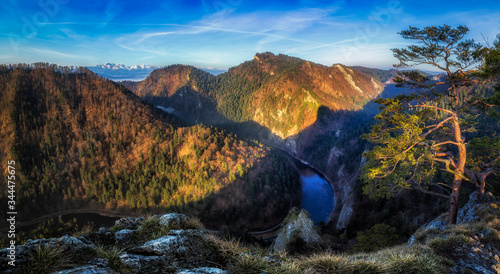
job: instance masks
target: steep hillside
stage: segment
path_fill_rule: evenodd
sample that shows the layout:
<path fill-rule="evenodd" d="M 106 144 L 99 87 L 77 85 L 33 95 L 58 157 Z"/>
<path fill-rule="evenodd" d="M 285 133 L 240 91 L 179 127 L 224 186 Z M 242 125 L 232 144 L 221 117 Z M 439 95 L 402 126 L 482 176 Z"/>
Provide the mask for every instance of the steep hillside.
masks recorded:
<path fill-rule="evenodd" d="M 367 119 L 361 111 L 364 105 L 381 93 L 385 86 L 373 77 L 359 71 L 340 65 L 328 67 L 285 55 L 276 55 L 267 52 L 255 55 L 253 59 L 230 69 L 227 73 L 214 76 L 193 67 L 178 65 L 171 66 L 155 71 L 146 79 L 139 83 L 124 83 L 142 98 L 153 104 L 158 105 L 191 123 L 200 123 L 221 127 L 250 139 L 256 139 L 270 145 L 284 149 L 293 155 L 308 162 L 328 177 L 334 184 L 338 206 L 342 206 L 351 190 L 365 145 L 358 138 L 363 129 L 359 124 Z"/>
<path fill-rule="evenodd" d="M 0 116 L 2 123 L 0 153 L 2 169 L 6 175 L 8 161 L 15 160 L 15 200 L 19 218 L 24 219 L 66 209 L 81 208 L 93 208 L 128 212 L 145 211 L 161 212 L 174 209 L 200 216 L 208 225 L 219 226 L 225 224 L 250 228 L 274 225 L 285 215 L 298 188 L 297 174 L 289 162 L 278 153 L 255 142 L 251 143 L 245 142 L 226 132 L 201 126 L 181 127 L 176 118 L 142 102 L 138 97 L 123 87 L 83 69 L 71 73 L 69 69 L 39 64 L 34 67 L 0 67 L 1 110 Z M 0 198 L 5 205 L 8 199 L 6 176 L 2 176 Z"/>
<path fill-rule="evenodd" d="M 358 71 L 339 65 L 328 67 L 287 56 L 265 53 L 256 55 L 254 59 L 231 69 L 226 73 L 215 77 L 193 67 L 177 65 L 154 71 L 147 79 L 139 83 L 128 83 L 129 87 L 144 99 L 156 105 L 161 105 L 167 110 L 193 123 L 203 123 L 224 128 L 246 138 L 257 139 L 267 144 L 285 149 L 293 155 L 308 162 L 325 175 L 334 185 L 337 207 L 332 219 L 335 228 L 345 228 L 352 213 L 354 200 L 352 195 L 359 166 L 362 162 L 361 155 L 366 148 L 366 142 L 358 138 L 370 128 L 362 124 L 368 117 L 362 112 L 356 112 L 369 100 L 377 95 L 384 86 L 369 76 Z"/>
<path fill-rule="evenodd" d="M 332 67 L 328 67 L 305 61 L 295 61 L 285 65 L 281 64 L 283 57 L 266 54 L 260 54 L 253 60 L 253 65 L 272 76 L 269 82 L 255 92 L 250 108 L 253 114 L 250 118 L 270 130 L 274 134 L 283 139 L 297 134 L 314 124 L 317 119 L 319 107 L 325 107 L 334 112 L 341 111 L 353 111 L 361 109 L 364 104 L 378 95 L 383 89 L 381 83 L 368 76 L 341 65 L 336 65 Z"/>
<path fill-rule="evenodd" d="M 383 83 L 388 84 L 394 82 L 392 81 L 397 75 L 398 77 L 398 69 L 383 69 L 371 68 L 360 66 L 353 66 L 350 68 L 360 71 L 373 77 Z M 419 70 L 418 70 L 420 74 L 424 75 L 430 78 L 437 79 L 441 75 L 443 75 L 436 72 L 427 72 Z"/>
<path fill-rule="evenodd" d="M 384 89 L 380 82 L 365 74 L 341 65 L 328 67 L 284 55 L 275 55 L 271 53 L 256 54 L 254 59 L 243 63 L 216 77 L 189 66 L 176 65 L 154 71 L 147 79 L 138 84 L 128 84 L 136 94 L 154 104 L 161 104 L 179 111 L 181 116 L 192 118 L 196 112 L 200 122 L 211 124 L 234 122 L 238 123 L 252 121 L 269 130 L 276 136 L 282 139 L 298 134 L 313 124 L 317 119 L 318 109 L 323 106 L 333 111 L 353 111 L 361 109 L 363 105 L 375 97 Z M 214 108 L 228 120 L 226 121 L 214 114 Z M 211 115 L 205 115 L 212 110 Z M 184 97 L 181 101 L 178 96 Z"/>
<path fill-rule="evenodd" d="M 360 71 L 373 77 L 383 83 L 387 83 L 391 82 L 391 80 L 397 76 L 397 74 L 398 70 L 394 69 L 385 70 L 381 69 L 371 68 L 359 66 L 352 66 L 351 68 L 355 70 Z"/>
<path fill-rule="evenodd" d="M 217 78 L 209 73 L 191 66 L 181 65 L 173 65 L 164 68 L 155 70 L 144 80 L 140 82 L 134 82 L 126 81 L 121 83 L 133 91 L 144 100 L 156 105 L 163 106 L 171 112 L 189 122 L 196 123 L 203 122 L 210 125 L 209 121 L 227 121 L 224 117 L 217 112 L 217 106 L 215 92 L 217 89 Z"/>

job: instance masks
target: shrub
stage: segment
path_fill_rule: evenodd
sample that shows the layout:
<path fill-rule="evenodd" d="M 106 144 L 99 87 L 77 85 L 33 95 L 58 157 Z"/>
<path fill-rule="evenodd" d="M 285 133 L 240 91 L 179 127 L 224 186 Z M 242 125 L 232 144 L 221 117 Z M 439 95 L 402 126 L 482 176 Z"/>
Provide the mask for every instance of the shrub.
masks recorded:
<path fill-rule="evenodd" d="M 352 251 L 357 252 L 363 251 L 368 252 L 379 250 L 386 247 L 394 245 L 398 243 L 398 235 L 395 228 L 385 224 L 376 224 L 366 231 L 358 232 L 356 238 L 359 243 L 352 247 Z"/>
<path fill-rule="evenodd" d="M 189 216 L 184 228 L 185 229 L 200 229 L 204 228 L 204 226 L 200 219 L 198 217 L 190 216 Z"/>
<path fill-rule="evenodd" d="M 141 241 L 146 241 L 156 239 L 161 237 L 167 234 L 170 230 L 170 228 L 165 226 L 160 225 L 158 217 L 152 216 L 143 221 L 142 225 L 139 228 L 135 234 L 136 238 Z"/>
<path fill-rule="evenodd" d="M 471 245 L 470 239 L 466 236 L 462 235 L 454 235 L 446 237 L 437 237 L 432 239 L 428 241 L 427 245 L 439 255 L 450 258 L 450 251 L 454 250 L 455 247 L 459 247 L 465 245 Z"/>
<path fill-rule="evenodd" d="M 82 228 L 78 230 L 74 230 L 76 231 L 71 235 L 74 237 L 83 236 L 91 234 L 94 230 L 93 226 L 91 224 L 87 224 Z"/>
<path fill-rule="evenodd" d="M 120 259 L 120 255 L 124 253 L 124 249 L 120 248 L 116 246 L 104 247 L 106 246 L 97 246 L 96 250 L 96 254 L 100 257 L 108 260 L 108 261 L 110 268 L 111 268 L 119 273 L 123 273 L 128 271 L 129 269 L 127 268 L 122 264 Z"/>
<path fill-rule="evenodd" d="M 39 245 L 28 255 L 27 270 L 28 273 L 49 273 L 65 268 L 70 267 L 71 258 L 69 254 L 65 253 L 62 248 L 50 245 Z"/>

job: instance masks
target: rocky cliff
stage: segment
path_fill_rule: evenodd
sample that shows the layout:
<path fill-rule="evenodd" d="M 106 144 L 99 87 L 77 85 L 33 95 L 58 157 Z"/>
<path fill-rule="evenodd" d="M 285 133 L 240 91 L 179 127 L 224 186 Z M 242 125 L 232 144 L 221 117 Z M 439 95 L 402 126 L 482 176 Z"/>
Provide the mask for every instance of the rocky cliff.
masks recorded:
<path fill-rule="evenodd" d="M 448 225 L 447 213 L 440 216 L 431 222 L 424 225 L 409 239 L 409 245 L 427 245 L 434 249 L 436 253 L 453 262 L 450 266 L 450 273 L 480 273 L 491 274 L 500 273 L 500 209 L 499 204 L 491 193 L 487 194 L 484 201 L 478 201 L 476 193 L 474 191 L 469 197 L 469 201 L 459 211 L 456 225 Z"/>
<path fill-rule="evenodd" d="M 2 260 L 1 269 L 2 273 L 115 273 L 227 273 L 220 269 L 222 257 L 209 233 L 202 229 L 199 224 L 181 214 L 172 213 L 148 218 L 125 218 L 118 220 L 112 230 L 104 228 L 83 235 L 65 236 L 61 238 L 30 240 L 23 245 L 16 247 L 14 254 L 8 248 L 0 251 Z M 14 266 L 8 261 L 15 261 Z M 14 256 L 9 259 L 8 255 Z"/>

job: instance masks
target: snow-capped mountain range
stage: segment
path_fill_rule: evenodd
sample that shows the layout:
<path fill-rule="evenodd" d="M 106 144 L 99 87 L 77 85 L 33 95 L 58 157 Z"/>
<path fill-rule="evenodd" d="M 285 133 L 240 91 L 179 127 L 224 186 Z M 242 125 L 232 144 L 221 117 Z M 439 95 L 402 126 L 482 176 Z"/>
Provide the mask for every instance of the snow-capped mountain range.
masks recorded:
<path fill-rule="evenodd" d="M 114 81 L 122 81 L 126 80 L 133 81 L 140 81 L 145 79 L 153 70 L 157 69 L 162 68 L 161 66 L 145 65 L 139 65 L 129 66 L 122 64 L 109 63 L 105 63 L 105 64 L 87 67 L 92 71 L 99 75 Z M 197 67 L 212 74 L 217 75 L 226 72 L 226 70 L 220 70 L 215 68 L 209 67 L 208 68 L 202 67 Z"/>
<path fill-rule="evenodd" d="M 103 77 L 110 79 L 114 81 L 122 81 L 126 80 L 135 81 L 140 81 L 146 78 L 152 71 L 156 69 L 161 68 L 161 66 L 144 65 L 140 65 L 128 66 L 122 64 L 107 63 L 95 66 L 87 67 L 92 71 Z"/>

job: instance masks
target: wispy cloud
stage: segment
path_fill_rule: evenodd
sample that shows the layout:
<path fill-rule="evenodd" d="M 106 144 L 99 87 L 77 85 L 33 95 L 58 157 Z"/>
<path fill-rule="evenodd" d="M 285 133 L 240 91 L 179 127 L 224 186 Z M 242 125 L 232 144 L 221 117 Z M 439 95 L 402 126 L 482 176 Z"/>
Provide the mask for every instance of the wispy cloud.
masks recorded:
<path fill-rule="evenodd" d="M 119 47 L 132 51 L 148 53 L 152 53 L 158 55 L 165 56 L 169 54 L 168 51 L 165 50 L 160 48 L 152 49 L 154 48 L 139 47 L 135 47 L 137 48 L 126 46 L 128 45 L 117 44 Z"/>
<path fill-rule="evenodd" d="M 60 31 L 65 34 L 66 37 L 71 39 L 76 40 L 86 39 L 89 36 L 79 34 L 73 30 L 68 28 L 61 28 Z"/>
<path fill-rule="evenodd" d="M 62 22 L 44 22 L 38 23 L 43 26 L 46 25 L 91 25 L 96 26 L 100 25 L 105 24 L 105 21 L 101 22 L 77 22 L 66 21 Z"/>
<path fill-rule="evenodd" d="M 199 26 L 207 26 L 214 30 L 217 30 L 230 32 L 248 34 L 255 34 L 264 36 L 260 43 L 270 42 L 281 39 L 285 39 L 298 42 L 306 42 L 301 39 L 295 38 L 292 35 L 310 27 L 314 24 L 325 22 L 337 9 L 332 8 L 330 9 L 304 9 L 295 11 L 283 12 L 257 12 L 246 14 L 235 14 L 226 11 L 215 14 L 194 23 Z"/>
<path fill-rule="evenodd" d="M 181 44 L 185 44 L 197 37 L 201 41 L 206 41 L 208 36 L 212 37 L 212 43 L 218 39 L 238 43 L 245 41 L 249 50 L 258 51 L 266 50 L 268 44 L 287 42 L 291 48 L 293 44 L 303 46 L 307 49 L 311 49 L 332 46 L 343 42 L 327 43 L 312 40 L 308 37 L 302 37 L 296 34 L 310 30 L 311 33 L 315 31 L 321 32 L 323 28 L 332 28 L 332 24 L 326 23 L 332 21 L 332 16 L 337 9 L 331 8 L 329 9 L 306 9 L 288 12 L 265 12 L 261 11 L 243 14 L 236 14 L 230 11 L 226 10 L 212 14 L 186 24 L 132 24 L 138 26 L 150 27 L 141 29 L 135 33 L 121 35 L 114 40 L 116 44 L 125 49 L 165 55 L 164 51 L 158 49 L 159 45 L 175 47 L 175 41 Z M 320 28 L 315 30 L 312 28 Z"/>
<path fill-rule="evenodd" d="M 85 57 L 77 54 L 69 54 L 62 52 L 61 52 L 54 50 L 38 48 L 28 47 L 24 47 L 26 48 L 22 48 L 23 51 L 38 54 L 44 56 L 60 57 L 76 59 Z"/>
<path fill-rule="evenodd" d="M 102 24 L 102 26 L 105 26 L 115 18 L 115 17 L 121 13 L 122 9 L 122 8 L 115 0 L 111 0 L 108 5 L 105 13 L 106 15 L 106 19 Z"/>

